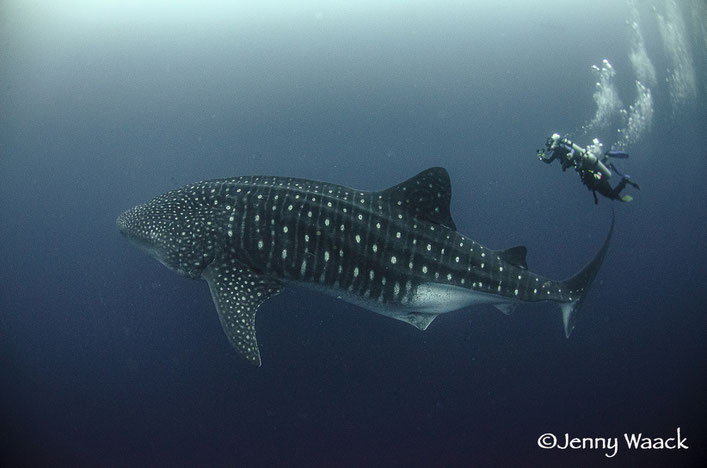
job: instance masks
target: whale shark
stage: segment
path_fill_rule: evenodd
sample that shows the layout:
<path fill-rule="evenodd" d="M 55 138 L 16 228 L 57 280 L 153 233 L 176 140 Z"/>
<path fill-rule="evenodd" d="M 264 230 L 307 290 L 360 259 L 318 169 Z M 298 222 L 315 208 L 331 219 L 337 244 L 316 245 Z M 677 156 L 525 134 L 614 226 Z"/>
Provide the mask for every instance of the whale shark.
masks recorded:
<path fill-rule="evenodd" d="M 446 169 L 434 166 L 395 186 L 379 191 L 365 191 L 325 182 L 279 176 L 247 176 L 197 182 L 175 189 L 126 211 L 117 218 L 117 227 L 124 236 L 176 273 L 208 283 L 224 332 L 239 355 L 256 366 L 262 365 L 256 337 L 256 313 L 261 304 L 290 285 L 309 288 L 425 330 L 438 315 L 478 304 L 491 304 L 508 315 L 521 302 L 554 301 L 560 307 L 566 338 L 573 331 L 580 309 L 606 255 L 614 226 L 613 216 L 606 240 L 591 261 L 569 280 L 553 280 L 527 270 L 526 247 L 518 246 L 501 250 L 492 250 L 458 232 L 450 213 L 451 183 Z"/>

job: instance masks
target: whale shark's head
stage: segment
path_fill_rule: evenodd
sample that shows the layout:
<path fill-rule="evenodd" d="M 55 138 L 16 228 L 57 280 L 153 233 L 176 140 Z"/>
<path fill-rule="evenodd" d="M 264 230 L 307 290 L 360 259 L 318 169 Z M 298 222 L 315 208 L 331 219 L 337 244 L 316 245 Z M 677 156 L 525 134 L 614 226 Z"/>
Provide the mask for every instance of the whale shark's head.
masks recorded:
<path fill-rule="evenodd" d="M 175 196 L 175 190 L 124 212 L 117 218 L 116 223 L 121 233 L 131 242 L 172 270 L 188 277 L 199 278 L 203 270 L 213 259 L 213 241 L 208 235 L 208 229 L 204 229 L 199 208 L 189 203 L 183 203 L 183 196 Z"/>

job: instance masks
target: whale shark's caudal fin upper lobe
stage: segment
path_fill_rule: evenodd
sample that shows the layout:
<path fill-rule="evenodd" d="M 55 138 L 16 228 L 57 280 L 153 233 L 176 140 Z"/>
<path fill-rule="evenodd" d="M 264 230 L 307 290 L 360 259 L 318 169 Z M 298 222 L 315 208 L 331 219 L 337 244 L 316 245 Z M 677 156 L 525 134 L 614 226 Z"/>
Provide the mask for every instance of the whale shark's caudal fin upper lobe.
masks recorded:
<path fill-rule="evenodd" d="M 578 298 L 570 302 L 561 303 L 560 305 L 562 312 L 565 334 L 568 339 L 576 323 L 578 313 L 586 297 L 588 291 L 602 264 L 607 251 L 614 227 L 614 214 L 612 210 L 612 222 L 606 239 L 602 247 L 597 253 L 590 263 L 585 266 L 580 272 L 563 282 L 568 290 L 574 294 L 579 294 Z"/>

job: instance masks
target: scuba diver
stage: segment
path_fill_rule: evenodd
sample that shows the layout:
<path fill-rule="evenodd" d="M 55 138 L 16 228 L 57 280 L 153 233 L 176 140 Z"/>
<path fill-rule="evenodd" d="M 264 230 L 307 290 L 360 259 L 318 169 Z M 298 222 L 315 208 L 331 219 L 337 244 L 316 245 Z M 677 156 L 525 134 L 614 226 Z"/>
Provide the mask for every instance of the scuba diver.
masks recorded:
<path fill-rule="evenodd" d="M 598 139 L 593 139 L 593 144 L 584 149 L 556 133 L 547 139 L 545 150 L 537 150 L 537 157 L 545 163 L 549 164 L 556 159 L 560 159 L 563 171 L 572 166 L 580 176 L 581 180 L 593 194 L 595 203 L 598 204 L 597 192 L 602 195 L 612 200 L 618 200 L 624 202 L 630 202 L 634 198 L 629 195 L 619 195 L 628 183 L 640 191 L 639 185 L 631 180 L 630 176 L 622 174 L 617 170 L 613 163 L 608 160 L 612 158 L 623 159 L 629 158 L 627 153 L 618 151 L 607 151 L 601 160 L 594 154 L 601 154 L 602 146 Z M 622 178 L 615 187 L 611 187 L 609 180 L 612 174 L 611 170 L 615 171 Z"/>

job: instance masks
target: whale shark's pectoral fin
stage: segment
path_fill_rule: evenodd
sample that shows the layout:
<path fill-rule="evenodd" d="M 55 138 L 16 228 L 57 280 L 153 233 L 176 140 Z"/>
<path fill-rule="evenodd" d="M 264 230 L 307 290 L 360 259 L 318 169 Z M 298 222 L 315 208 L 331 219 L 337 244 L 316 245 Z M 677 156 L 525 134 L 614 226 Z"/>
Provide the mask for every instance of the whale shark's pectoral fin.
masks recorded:
<path fill-rule="evenodd" d="M 254 365 L 260 366 L 261 362 L 256 336 L 255 322 L 256 312 L 261 303 L 280 292 L 283 287 L 281 282 L 258 274 L 235 260 L 223 259 L 216 258 L 202 273 L 202 277 L 208 282 L 221 324 L 231 344 L 241 356 Z"/>
<path fill-rule="evenodd" d="M 423 331 L 427 329 L 431 322 L 436 318 L 438 314 L 431 314 L 416 312 L 402 312 L 400 313 L 390 314 L 391 317 L 396 319 L 410 324 Z"/>

